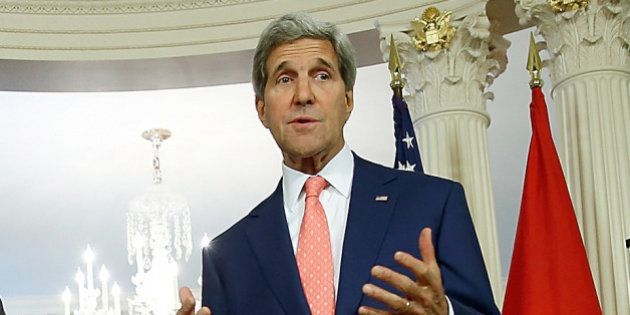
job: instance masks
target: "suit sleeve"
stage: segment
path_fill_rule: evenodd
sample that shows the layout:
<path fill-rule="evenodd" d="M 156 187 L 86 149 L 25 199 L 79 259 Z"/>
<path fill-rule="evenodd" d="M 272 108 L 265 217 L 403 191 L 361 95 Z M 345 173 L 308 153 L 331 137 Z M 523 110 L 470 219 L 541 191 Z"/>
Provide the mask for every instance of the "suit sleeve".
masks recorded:
<path fill-rule="evenodd" d="M 218 269 L 219 262 L 215 261 L 220 257 L 213 250 L 212 246 L 208 246 L 203 249 L 202 260 L 202 305 L 210 308 L 213 315 L 221 315 L 228 314 L 227 305 L 225 299 L 225 294 Z"/>
<path fill-rule="evenodd" d="M 435 241 L 436 252 L 442 275 L 445 291 L 451 302 L 455 315 L 478 314 L 500 314 L 495 304 L 478 240 L 468 208 L 462 186 L 454 182 L 445 202 L 441 220 L 438 230 L 433 232 Z"/>

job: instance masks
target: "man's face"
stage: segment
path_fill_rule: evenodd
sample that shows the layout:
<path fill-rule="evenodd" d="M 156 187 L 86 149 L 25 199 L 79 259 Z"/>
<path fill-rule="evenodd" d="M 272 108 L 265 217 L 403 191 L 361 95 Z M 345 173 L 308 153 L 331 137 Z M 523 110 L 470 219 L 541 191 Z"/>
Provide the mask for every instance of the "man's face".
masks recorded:
<path fill-rule="evenodd" d="M 266 64 L 267 80 L 264 91 L 264 99 L 256 99 L 256 105 L 259 117 L 264 126 L 269 129 L 286 159 L 302 159 L 318 156 L 335 155 L 343 147 L 343 128 L 353 108 L 352 91 L 345 91 L 345 85 L 340 72 L 336 54 L 330 42 L 326 40 L 304 38 L 280 45 L 271 52 Z"/>

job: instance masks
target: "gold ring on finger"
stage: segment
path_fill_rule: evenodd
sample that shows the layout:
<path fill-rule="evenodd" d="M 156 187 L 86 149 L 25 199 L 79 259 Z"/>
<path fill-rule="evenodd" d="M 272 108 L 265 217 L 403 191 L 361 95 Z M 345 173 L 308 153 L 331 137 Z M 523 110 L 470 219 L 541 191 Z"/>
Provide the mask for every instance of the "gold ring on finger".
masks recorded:
<path fill-rule="evenodd" d="M 401 311 L 399 312 L 401 313 L 405 313 L 409 312 L 412 308 L 412 301 L 406 300 L 405 300 L 406 302 Z"/>

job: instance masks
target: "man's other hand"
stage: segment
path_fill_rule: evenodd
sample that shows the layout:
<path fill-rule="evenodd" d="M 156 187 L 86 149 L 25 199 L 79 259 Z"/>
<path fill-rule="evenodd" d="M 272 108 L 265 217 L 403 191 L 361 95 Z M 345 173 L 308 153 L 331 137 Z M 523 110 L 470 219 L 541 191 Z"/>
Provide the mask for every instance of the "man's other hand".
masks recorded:
<path fill-rule="evenodd" d="M 179 291 L 180 302 L 182 306 L 175 315 L 195 315 L 194 310 L 195 310 L 195 299 L 193 294 L 191 290 L 187 287 L 182 287 Z M 203 307 L 195 314 L 198 315 L 211 315 L 211 310 L 207 307 Z"/>
<path fill-rule="evenodd" d="M 411 314 L 434 315 L 448 315 L 448 303 L 446 299 L 444 290 L 432 240 L 431 229 L 425 228 L 420 232 L 419 243 L 419 249 L 423 260 L 421 260 L 407 253 L 397 252 L 394 257 L 395 261 L 412 272 L 416 279 L 411 278 L 382 266 L 375 266 L 372 270 L 371 275 L 389 284 L 402 292 L 404 296 L 397 295 L 373 284 L 366 284 L 363 288 L 364 294 L 387 305 L 390 310 L 381 310 L 365 306 L 361 306 L 358 313 L 362 315 L 383 314 Z"/>

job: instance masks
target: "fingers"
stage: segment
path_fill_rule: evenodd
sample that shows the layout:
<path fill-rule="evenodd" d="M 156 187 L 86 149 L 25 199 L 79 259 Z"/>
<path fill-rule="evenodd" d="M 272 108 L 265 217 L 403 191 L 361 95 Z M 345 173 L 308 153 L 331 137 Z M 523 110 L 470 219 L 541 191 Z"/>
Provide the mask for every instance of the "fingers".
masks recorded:
<path fill-rule="evenodd" d="M 421 232 L 419 238 L 419 246 L 420 252 L 424 262 L 428 264 L 437 264 L 434 247 L 432 241 L 432 230 L 429 228 L 424 228 Z"/>
<path fill-rule="evenodd" d="M 392 313 L 385 311 L 377 309 L 370 307 L 365 306 L 361 306 L 358 311 L 358 314 L 363 315 L 388 315 Z"/>
<path fill-rule="evenodd" d="M 400 291 L 404 293 L 409 297 L 413 299 L 417 299 L 421 298 L 420 293 L 416 284 L 413 280 L 406 276 L 390 269 L 382 266 L 376 266 L 372 268 L 371 274 L 375 277 L 391 285 Z"/>
<path fill-rule="evenodd" d="M 448 308 L 441 277 L 440 269 L 438 265 L 432 240 L 432 232 L 430 228 L 423 228 L 419 236 L 418 243 L 422 260 L 404 252 L 397 252 L 393 258 L 401 265 L 413 273 L 415 280 L 385 267 L 375 266 L 371 272 L 373 276 L 389 284 L 404 294 L 404 298 L 371 284 L 366 284 L 363 288 L 364 293 L 371 298 L 383 303 L 397 313 L 432 314 L 446 314 Z M 360 307 L 359 314 L 390 314 L 385 311 L 367 307 Z"/>
<path fill-rule="evenodd" d="M 403 293 L 406 298 L 418 302 L 423 306 L 429 306 L 441 297 L 443 296 L 443 290 L 440 281 L 435 288 L 426 284 L 426 280 L 421 283 L 417 282 L 404 275 L 382 266 L 376 266 L 372 268 L 372 275 L 377 278 L 391 285 L 398 290 Z M 414 267 L 416 266 L 411 266 L 410 269 Z"/>
<path fill-rule="evenodd" d="M 181 306 L 179 310 L 177 311 L 176 315 L 193 315 L 194 313 L 196 301 L 192 292 L 188 287 L 182 287 L 179 291 L 179 295 Z M 207 307 L 202 307 L 195 315 L 211 315 L 211 310 Z"/>
<path fill-rule="evenodd" d="M 392 311 L 396 314 L 448 314 L 448 306 L 444 293 L 438 293 L 428 286 L 421 286 L 413 283 L 413 288 L 414 296 L 408 295 L 404 298 L 372 284 L 367 284 L 363 286 L 363 293 L 367 296 L 384 304 Z M 365 306 L 361 306 L 358 313 L 367 315 L 372 314 L 391 314 L 391 312 L 377 309 Z"/>
<path fill-rule="evenodd" d="M 416 313 L 417 311 L 416 305 L 408 300 L 374 285 L 370 284 L 363 285 L 363 293 L 369 297 L 378 301 L 386 305 L 391 309 L 397 312 L 412 313 Z M 360 314 L 390 314 L 387 312 L 368 307 L 362 306 L 359 311 Z M 363 313 L 361 313 L 361 309 L 364 309 Z"/>
<path fill-rule="evenodd" d="M 191 290 L 187 287 L 182 287 L 179 291 L 179 295 L 181 306 L 181 307 L 176 314 L 177 315 L 192 315 L 194 314 L 195 304 L 195 299 L 193 295 Z"/>
<path fill-rule="evenodd" d="M 416 278 L 416 282 L 421 285 L 427 285 L 436 288 L 442 287 L 440 270 L 438 265 L 435 263 L 430 264 L 415 257 L 407 253 L 403 252 L 397 252 L 394 256 L 394 258 L 398 263 L 412 272 Z"/>
<path fill-rule="evenodd" d="M 428 285 L 436 289 L 442 288 L 441 276 L 439 267 L 436 260 L 434 247 L 432 241 L 431 228 L 424 228 L 421 232 L 419 238 L 419 247 L 422 258 L 421 260 L 405 252 L 398 252 L 393 256 L 397 262 L 412 272 L 416 277 L 417 282 L 422 285 Z"/>

